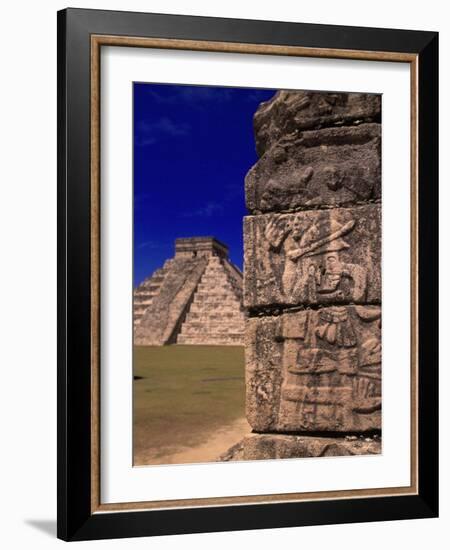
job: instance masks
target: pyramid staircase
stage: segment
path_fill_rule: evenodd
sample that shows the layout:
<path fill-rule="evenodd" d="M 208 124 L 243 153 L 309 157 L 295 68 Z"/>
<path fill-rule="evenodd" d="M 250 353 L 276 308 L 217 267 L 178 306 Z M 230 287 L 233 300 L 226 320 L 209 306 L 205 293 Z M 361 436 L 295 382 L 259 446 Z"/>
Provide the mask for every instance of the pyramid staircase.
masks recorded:
<path fill-rule="evenodd" d="M 227 260 L 216 256 L 211 256 L 197 288 L 191 305 L 177 338 L 177 344 L 230 345 L 243 345 L 245 316 L 242 306 L 242 284 L 238 285 L 238 278 L 231 275 L 230 271 L 235 269 Z"/>

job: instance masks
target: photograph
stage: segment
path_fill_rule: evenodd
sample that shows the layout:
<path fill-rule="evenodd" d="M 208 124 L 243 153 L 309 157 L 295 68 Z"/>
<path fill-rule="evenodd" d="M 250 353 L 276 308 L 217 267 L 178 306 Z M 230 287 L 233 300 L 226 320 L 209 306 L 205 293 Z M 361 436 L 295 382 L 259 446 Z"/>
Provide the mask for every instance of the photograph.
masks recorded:
<path fill-rule="evenodd" d="M 360 524 L 438 517 L 438 147 L 438 34 L 401 13 L 395 26 L 373 12 L 362 27 L 352 13 L 330 5 L 337 20 L 327 25 L 319 16 L 281 20 L 178 13 L 156 13 L 70 8 L 58 11 L 57 110 L 58 227 L 57 536 L 63 540 L 91 540 L 301 527 L 349 523 L 350 539 Z"/>
<path fill-rule="evenodd" d="M 381 352 L 382 256 L 382 192 L 381 159 L 382 102 L 380 94 L 305 90 L 269 89 L 133 82 L 133 466 L 373 455 L 382 453 L 382 371 Z"/>

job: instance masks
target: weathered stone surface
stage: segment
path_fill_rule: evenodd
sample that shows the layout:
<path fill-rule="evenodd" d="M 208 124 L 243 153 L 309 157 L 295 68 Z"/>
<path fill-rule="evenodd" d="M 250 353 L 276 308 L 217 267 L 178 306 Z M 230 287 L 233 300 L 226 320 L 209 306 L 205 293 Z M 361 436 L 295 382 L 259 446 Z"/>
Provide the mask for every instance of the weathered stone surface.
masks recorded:
<path fill-rule="evenodd" d="M 304 212 L 283 215 L 273 214 L 245 217 L 244 222 L 244 247 L 245 259 L 244 282 L 244 303 L 246 307 L 253 308 L 261 306 L 349 303 L 379 303 L 381 299 L 381 211 L 379 204 L 358 207 Z"/>
<path fill-rule="evenodd" d="M 244 219 L 244 304 L 251 314 L 246 324 L 246 416 L 254 432 L 223 455 L 222 460 L 246 460 L 375 454 L 381 452 L 381 322 L 381 100 L 378 95 L 281 91 L 259 108 L 253 119 L 259 160 L 246 176 L 246 203 L 251 215 Z"/>
<path fill-rule="evenodd" d="M 227 247 L 212 237 L 177 238 L 174 258 L 166 261 L 162 269 L 156 270 L 154 274 L 143 282 L 134 292 L 134 343 L 138 345 L 161 345 L 174 343 L 183 344 L 242 345 L 243 341 L 245 315 L 242 305 L 242 273 L 229 261 Z"/>
<path fill-rule="evenodd" d="M 301 132 L 280 140 L 262 156 L 247 174 L 245 183 L 247 208 L 253 212 L 284 211 L 313 208 L 317 206 L 351 205 L 381 199 L 381 126 L 377 124 L 363 124 L 355 126 Z"/>
<path fill-rule="evenodd" d="M 381 429 L 381 308 L 377 306 L 334 306 L 315 310 L 305 310 L 294 312 L 286 312 L 279 316 L 254 317 L 247 321 L 246 336 L 246 418 L 256 432 L 363 432 Z"/>
<path fill-rule="evenodd" d="M 244 460 L 243 452 L 244 448 L 244 444 L 245 438 L 239 441 L 218 457 L 216 461 L 231 461 Z"/>
<path fill-rule="evenodd" d="M 376 94 L 320 92 L 314 91 L 282 91 L 277 92 L 270 100 L 261 104 L 254 116 L 254 127 L 257 152 L 261 155 L 282 137 L 302 130 L 317 129 L 324 127 L 337 126 L 366 122 L 379 121 L 381 113 L 381 96 Z"/>
<path fill-rule="evenodd" d="M 380 454 L 382 445 L 380 438 L 354 437 L 318 437 L 271 434 L 252 434 L 243 439 L 241 452 L 223 459 L 228 460 L 262 460 L 294 458 L 319 457 L 344 456 Z"/>

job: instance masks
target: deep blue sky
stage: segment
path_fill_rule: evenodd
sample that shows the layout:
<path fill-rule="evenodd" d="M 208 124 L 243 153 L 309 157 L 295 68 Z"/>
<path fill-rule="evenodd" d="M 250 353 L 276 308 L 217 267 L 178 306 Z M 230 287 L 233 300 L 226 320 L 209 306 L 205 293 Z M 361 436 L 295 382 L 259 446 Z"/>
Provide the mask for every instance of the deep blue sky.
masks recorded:
<path fill-rule="evenodd" d="M 134 285 L 138 284 L 174 254 L 174 241 L 176 237 L 214 236 L 229 246 L 231 260 L 242 269 L 243 252 L 242 231 L 242 219 L 246 212 L 244 200 L 244 176 L 257 159 L 253 131 L 253 115 L 259 104 L 273 96 L 275 90 L 134 83 Z"/>

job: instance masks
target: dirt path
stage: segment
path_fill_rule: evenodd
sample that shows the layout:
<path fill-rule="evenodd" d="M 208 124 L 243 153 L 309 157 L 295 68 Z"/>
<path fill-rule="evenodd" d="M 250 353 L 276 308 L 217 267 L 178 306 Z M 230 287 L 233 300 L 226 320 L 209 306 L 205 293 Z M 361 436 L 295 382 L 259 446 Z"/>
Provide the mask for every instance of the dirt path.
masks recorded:
<path fill-rule="evenodd" d="M 213 462 L 217 460 L 219 456 L 251 432 L 251 428 L 245 418 L 240 418 L 231 424 L 220 429 L 212 433 L 208 439 L 203 443 L 194 447 L 179 447 L 175 449 L 171 453 L 164 456 L 153 457 L 149 454 L 145 459 L 141 458 L 138 463 L 142 465 L 147 464 L 151 465 L 162 464 L 173 464 L 194 463 Z"/>

